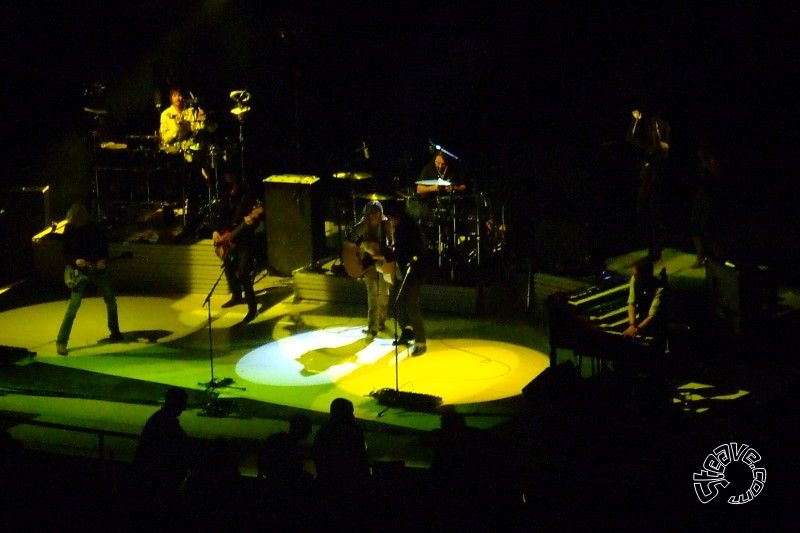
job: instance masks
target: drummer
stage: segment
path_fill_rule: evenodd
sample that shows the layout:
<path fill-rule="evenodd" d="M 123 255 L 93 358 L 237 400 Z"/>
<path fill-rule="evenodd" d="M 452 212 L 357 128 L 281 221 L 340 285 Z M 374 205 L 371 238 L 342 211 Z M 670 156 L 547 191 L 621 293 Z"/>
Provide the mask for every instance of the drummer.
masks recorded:
<path fill-rule="evenodd" d="M 185 142 L 190 140 L 195 133 L 204 128 L 206 117 L 205 111 L 194 104 L 186 108 L 182 90 L 178 87 L 172 87 L 169 92 L 171 105 L 161 113 L 159 132 L 161 149 L 168 153 L 179 153 L 184 147 Z"/>
<path fill-rule="evenodd" d="M 464 192 L 466 187 L 446 154 L 441 151 L 435 151 L 432 160 L 424 166 L 416 183 L 416 193 L 420 195 L 427 195 L 442 192 Z"/>
<path fill-rule="evenodd" d="M 177 164 L 172 167 L 177 173 L 173 180 L 168 179 L 158 185 L 163 188 L 161 200 L 178 203 L 183 210 L 183 223 L 185 232 L 190 233 L 198 229 L 200 225 L 200 206 L 203 198 L 208 192 L 208 173 L 203 167 L 201 161 L 196 161 L 193 155 L 192 146 L 200 132 L 204 130 L 206 125 L 206 112 L 198 106 L 196 100 L 186 104 L 181 87 L 172 87 L 169 92 L 171 105 L 161 113 L 159 132 L 161 150 L 175 158 Z"/>

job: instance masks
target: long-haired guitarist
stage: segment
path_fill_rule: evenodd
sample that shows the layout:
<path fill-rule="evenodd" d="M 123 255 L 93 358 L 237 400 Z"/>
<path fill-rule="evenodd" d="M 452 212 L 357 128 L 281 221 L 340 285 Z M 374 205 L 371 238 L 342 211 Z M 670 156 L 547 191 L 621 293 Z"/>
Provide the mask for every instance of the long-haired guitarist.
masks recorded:
<path fill-rule="evenodd" d="M 390 251 L 389 245 L 393 240 L 392 224 L 384 214 L 383 207 L 379 201 L 371 201 L 364 206 L 362 217 L 345 238 L 342 253 L 344 266 L 349 275 L 363 280 L 367 288 L 368 311 L 368 324 L 365 332 L 371 341 L 379 332 L 384 330 L 388 312 L 389 291 L 393 280 L 385 258 Z"/>
<path fill-rule="evenodd" d="M 262 215 L 262 209 L 248 187 L 232 169 L 226 167 L 223 171 L 223 177 L 227 186 L 227 192 L 221 196 L 218 228 L 211 234 L 216 254 L 224 261 L 224 271 L 231 295 L 231 298 L 221 306 L 227 308 L 246 303 L 248 307 L 248 311 L 242 322 L 247 324 L 257 316 L 257 306 L 253 284 L 252 273 L 254 254 L 257 248 L 255 230 Z"/>
<path fill-rule="evenodd" d="M 112 342 L 124 339 L 119 327 L 117 303 L 107 272 L 107 263 L 109 259 L 109 245 L 105 230 L 101 224 L 91 219 L 85 204 L 78 202 L 70 206 L 66 217 L 67 221 L 63 235 L 63 255 L 67 269 L 75 272 L 74 283 L 70 283 L 70 299 L 57 336 L 56 347 L 58 354 L 67 356 L 67 345 L 75 318 L 81 305 L 85 290 L 89 283 L 95 284 L 101 291 L 107 309 L 107 324 Z"/>

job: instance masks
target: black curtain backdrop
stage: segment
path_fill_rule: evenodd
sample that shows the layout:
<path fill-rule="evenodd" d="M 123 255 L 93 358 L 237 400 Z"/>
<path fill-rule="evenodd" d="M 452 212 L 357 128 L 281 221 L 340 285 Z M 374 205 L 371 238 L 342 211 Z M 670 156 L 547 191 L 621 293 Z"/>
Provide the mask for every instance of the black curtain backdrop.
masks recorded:
<path fill-rule="evenodd" d="M 173 83 L 193 92 L 218 123 L 224 140 L 235 144 L 242 126 L 248 178 L 255 183 L 272 174 L 293 173 L 327 176 L 339 170 L 369 170 L 384 189 L 410 184 L 429 157 L 429 139 L 458 154 L 471 181 L 504 210 L 519 240 L 528 241 L 533 218 L 549 213 L 592 218 L 598 214 L 628 225 L 639 155 L 623 141 L 632 108 L 668 114 L 672 125 L 669 208 L 674 227 L 685 226 L 698 169 L 694 149 L 697 139 L 708 139 L 727 163 L 735 215 L 731 223 L 745 251 L 786 263 L 798 238 L 792 140 L 797 48 L 790 23 L 793 7 L 736 6 L 717 11 L 709 7 L 668 4 L 648 7 L 624 5 L 572 6 L 548 2 L 531 4 L 504 2 L 467 7 L 453 3 L 408 3 L 395 7 L 356 2 L 313 9 L 296 2 L 215 1 L 174 3 L 92 2 L 80 9 L 46 2 L 4 6 L 0 137 L 4 167 L 0 187 L 51 184 L 53 217 L 59 216 L 74 197 L 88 194 L 91 169 L 90 133 L 98 120 L 83 109 L 95 105 L 109 112 L 100 119 L 111 137 L 156 132 L 159 104 L 168 105 L 167 90 Z M 231 114 L 231 90 L 250 90 L 252 110 L 240 125 Z M 371 148 L 369 161 L 359 155 L 363 141 Z M 98 98 L 90 94 L 98 82 L 106 88 Z"/>

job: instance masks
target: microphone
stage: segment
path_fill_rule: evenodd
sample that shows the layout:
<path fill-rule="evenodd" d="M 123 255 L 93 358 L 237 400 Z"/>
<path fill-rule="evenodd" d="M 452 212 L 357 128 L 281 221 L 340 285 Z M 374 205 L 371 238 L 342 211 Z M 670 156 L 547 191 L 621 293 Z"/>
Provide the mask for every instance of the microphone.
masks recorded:
<path fill-rule="evenodd" d="M 370 157 L 368 146 L 364 140 L 362 140 L 362 150 L 364 158 L 368 160 Z"/>

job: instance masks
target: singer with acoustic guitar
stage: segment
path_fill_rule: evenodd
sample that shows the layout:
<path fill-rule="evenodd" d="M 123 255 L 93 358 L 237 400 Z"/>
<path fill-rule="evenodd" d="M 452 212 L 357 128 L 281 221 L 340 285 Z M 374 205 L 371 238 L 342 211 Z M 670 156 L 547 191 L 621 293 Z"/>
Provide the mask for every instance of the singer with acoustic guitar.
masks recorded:
<path fill-rule="evenodd" d="M 247 187 L 233 170 L 225 168 L 222 174 L 228 189 L 227 194 L 220 197 L 221 207 L 218 228 L 211 234 L 215 252 L 224 262 L 224 271 L 231 295 L 230 299 L 221 306 L 227 308 L 246 303 L 249 309 L 241 323 L 245 324 L 250 322 L 258 315 L 252 273 L 254 254 L 256 247 L 256 237 L 255 230 L 263 210 Z"/>
<path fill-rule="evenodd" d="M 384 260 L 393 239 L 392 227 L 383 210 L 382 204 L 378 200 L 367 203 L 364 207 L 362 217 L 345 238 L 342 253 L 343 263 L 348 274 L 363 281 L 367 290 L 368 312 L 368 324 L 364 332 L 367 336 L 367 340 L 372 341 L 378 333 L 384 330 L 388 311 L 388 301 L 391 284 L 394 281 L 391 268 L 393 264 Z"/>

